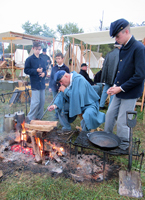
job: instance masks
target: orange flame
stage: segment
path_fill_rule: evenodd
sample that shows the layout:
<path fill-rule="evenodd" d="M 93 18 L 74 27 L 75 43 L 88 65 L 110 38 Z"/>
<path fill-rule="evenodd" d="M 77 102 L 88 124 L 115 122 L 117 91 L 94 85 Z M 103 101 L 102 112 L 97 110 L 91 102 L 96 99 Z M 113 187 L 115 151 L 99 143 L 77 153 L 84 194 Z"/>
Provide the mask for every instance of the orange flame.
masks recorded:
<path fill-rule="evenodd" d="M 26 130 L 24 126 L 24 121 L 21 125 L 22 127 L 22 134 L 26 133 Z"/>
<path fill-rule="evenodd" d="M 36 144 L 38 145 L 40 152 L 41 158 L 43 156 L 43 152 L 42 147 L 43 149 L 42 140 L 41 142 L 40 138 L 36 138 Z"/>
<path fill-rule="evenodd" d="M 42 146 L 40 138 L 36 138 L 36 142 L 39 147 L 42 148 Z"/>
<path fill-rule="evenodd" d="M 56 153 L 58 154 L 56 155 L 62 156 L 64 152 L 64 148 L 62 147 L 58 147 L 54 144 L 53 144 L 49 141 L 48 143 L 52 148 L 55 152 Z M 51 159 L 53 157 L 53 155 L 50 151 L 49 157 L 50 156 Z"/>
<path fill-rule="evenodd" d="M 21 125 L 22 126 L 22 130 L 21 134 L 22 132 L 21 139 L 22 140 L 27 141 L 27 137 L 26 130 L 24 126 L 24 121 Z"/>

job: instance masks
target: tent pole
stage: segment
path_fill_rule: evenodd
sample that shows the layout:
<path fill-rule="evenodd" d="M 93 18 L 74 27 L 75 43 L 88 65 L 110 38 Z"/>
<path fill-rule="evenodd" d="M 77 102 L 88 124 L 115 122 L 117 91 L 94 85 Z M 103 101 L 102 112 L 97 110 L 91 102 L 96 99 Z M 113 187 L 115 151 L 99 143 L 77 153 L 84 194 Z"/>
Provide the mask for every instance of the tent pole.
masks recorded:
<path fill-rule="evenodd" d="M 22 64 L 24 61 L 24 45 L 23 45 L 22 58 Z"/>
<path fill-rule="evenodd" d="M 78 45 L 77 44 L 76 49 L 75 62 L 75 70 L 76 72 L 77 62 L 77 53 Z"/>
<path fill-rule="evenodd" d="M 71 73 L 73 70 L 73 66 L 74 54 L 74 37 L 73 39 L 73 45 L 72 54 L 72 58 L 71 69 Z"/>
<path fill-rule="evenodd" d="M 64 37 L 62 35 L 62 54 L 64 54 Z"/>
<path fill-rule="evenodd" d="M 89 57 L 89 62 L 88 73 L 89 75 L 90 69 L 90 64 L 91 52 L 91 46 L 90 44 L 90 48 Z"/>
<path fill-rule="evenodd" d="M 23 45 L 22 58 L 22 64 L 24 61 L 24 45 Z M 23 75 L 23 68 L 21 71 L 21 78 Z"/>
<path fill-rule="evenodd" d="M 85 60 L 85 64 L 87 61 L 87 43 L 86 45 L 86 51 Z"/>
<path fill-rule="evenodd" d="M 14 62 L 15 60 L 15 44 L 13 44 L 14 57 Z"/>
<path fill-rule="evenodd" d="M 81 49 L 80 62 L 80 66 L 81 68 L 82 60 L 82 40 L 81 43 Z"/>
<path fill-rule="evenodd" d="M 3 53 L 3 61 L 5 59 L 4 54 L 4 43 L 2 43 Z"/>
<path fill-rule="evenodd" d="M 14 82 L 14 72 L 13 66 L 13 62 L 12 58 L 13 60 L 12 51 L 12 39 L 11 42 L 11 56 L 12 68 L 12 78 Z"/>
<path fill-rule="evenodd" d="M 53 66 L 55 66 L 54 59 L 54 51 L 55 39 L 53 37 Z"/>

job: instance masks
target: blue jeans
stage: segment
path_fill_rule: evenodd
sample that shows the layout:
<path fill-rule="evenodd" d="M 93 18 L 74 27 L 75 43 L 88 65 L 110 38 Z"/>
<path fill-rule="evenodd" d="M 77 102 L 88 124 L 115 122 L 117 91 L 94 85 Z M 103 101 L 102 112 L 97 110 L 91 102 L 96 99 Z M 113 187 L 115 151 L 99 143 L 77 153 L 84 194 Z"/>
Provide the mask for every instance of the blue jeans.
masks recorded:
<path fill-rule="evenodd" d="M 97 83 L 96 85 L 92 85 L 93 89 L 96 91 L 99 96 L 100 97 L 101 97 L 102 91 L 102 83 Z"/>

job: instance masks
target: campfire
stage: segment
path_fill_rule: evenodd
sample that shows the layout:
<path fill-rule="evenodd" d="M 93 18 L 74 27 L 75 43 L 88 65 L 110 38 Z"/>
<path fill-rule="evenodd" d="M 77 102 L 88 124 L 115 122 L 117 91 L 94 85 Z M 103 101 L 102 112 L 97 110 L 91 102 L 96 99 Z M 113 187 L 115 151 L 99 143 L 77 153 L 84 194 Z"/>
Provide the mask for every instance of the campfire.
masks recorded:
<path fill-rule="evenodd" d="M 65 173 L 65 176 L 71 178 L 76 181 L 83 181 L 88 179 L 97 181 L 103 180 L 103 176 L 108 176 L 107 174 L 112 172 L 112 166 L 106 163 L 105 172 L 104 167 L 103 161 L 98 155 L 92 154 L 93 155 L 82 154 L 81 152 L 75 153 L 75 148 L 71 146 L 70 142 L 72 135 L 79 133 L 71 131 L 67 133 L 59 131 L 56 127 L 58 122 L 56 121 L 46 121 L 32 120 L 30 124 L 25 124 L 25 118 L 23 117 L 23 113 L 18 113 L 15 122 L 15 127 L 16 127 L 14 140 L 6 144 L 5 148 L 1 149 L 0 150 L 5 157 L 5 153 L 11 152 L 10 155 L 11 158 L 8 158 L 8 154 L 4 160 L 12 160 L 13 157 L 21 160 L 22 159 L 36 163 L 43 167 L 47 168 L 51 173 L 60 174 Z M 9 149 L 11 151 L 5 151 Z"/>
<path fill-rule="evenodd" d="M 24 152 L 24 148 L 28 149 L 32 149 L 34 157 L 35 157 L 35 162 L 40 163 L 45 162 L 45 153 L 49 154 L 49 157 L 52 159 L 60 160 L 58 158 L 58 156 L 63 156 L 64 154 L 64 149 L 63 147 L 59 147 L 54 144 L 52 144 L 49 140 L 45 139 L 44 139 L 46 134 L 46 130 L 51 130 L 57 125 L 57 121 L 55 122 L 32 120 L 31 123 L 32 124 L 26 124 L 24 118 L 23 121 L 21 116 L 20 120 L 18 117 L 15 125 L 17 130 L 15 131 L 17 131 L 16 135 L 17 135 L 16 141 L 19 141 L 20 144 L 18 149 L 18 145 L 17 144 L 17 148 L 13 147 L 10 149 L 12 150 L 21 152 L 22 148 Z M 30 150 L 27 151 L 30 152 Z"/>

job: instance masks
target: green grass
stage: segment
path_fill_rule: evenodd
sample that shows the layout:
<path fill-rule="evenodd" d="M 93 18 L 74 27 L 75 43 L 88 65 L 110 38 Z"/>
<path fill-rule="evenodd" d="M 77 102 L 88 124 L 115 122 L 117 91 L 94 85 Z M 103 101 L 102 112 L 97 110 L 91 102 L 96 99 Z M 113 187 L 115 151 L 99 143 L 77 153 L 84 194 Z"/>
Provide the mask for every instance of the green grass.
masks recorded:
<path fill-rule="evenodd" d="M 42 176 L 36 175 L 34 175 L 30 177 L 25 175 L 22 175 L 16 178 L 9 178 L 4 184 L 2 181 L 0 190 L 1 194 L 1 197 L 5 197 L 2 199 L 9 199 L 13 200 L 17 199 L 26 200 L 31 200 L 31 199 L 35 200 L 39 199 L 43 200 L 47 199 L 48 200 L 85 200 L 94 200 L 99 199 L 97 200 L 119 199 L 121 200 L 126 199 L 130 199 L 127 197 L 122 197 L 118 195 L 118 189 L 119 185 L 117 179 L 113 179 L 112 181 L 105 182 L 92 184 L 90 183 L 84 183 L 82 184 L 78 183 L 74 183 L 70 180 L 69 179 L 59 178 L 55 179 L 47 175 Z"/>
<path fill-rule="evenodd" d="M 108 181 L 104 181 L 100 183 L 92 183 L 90 182 L 76 183 L 71 180 L 67 178 L 61 177 L 55 178 L 51 177 L 49 173 L 40 173 L 34 174 L 29 171 L 23 171 L 17 172 L 17 169 L 9 176 L 4 180 L 0 182 L 0 199 L 5 200 L 9 200 L 7 199 L 14 200 L 38 200 L 71 200 L 110 200 L 114 199 L 122 200 L 135 199 L 133 198 L 125 197 L 118 195 L 119 181 L 118 177 L 112 179 Z M 145 148 L 145 133 L 144 135 L 145 126 L 143 123 L 143 113 L 145 112 L 140 112 L 140 108 L 139 105 L 136 109 L 138 114 L 137 117 L 137 124 L 133 130 L 133 136 L 141 139 L 141 143 L 139 152 L 142 152 Z M 6 113 L 13 113 L 22 109 L 25 113 L 25 103 L 21 104 L 22 103 L 13 104 L 10 108 L 9 103 L 10 96 L 7 96 L 5 104 L 1 103 L 0 110 L 0 116 L 2 116 Z M 115 164 L 121 165 L 121 169 L 126 170 L 128 163 L 128 156 L 111 156 L 111 160 L 113 160 Z M 145 197 L 145 165 L 143 161 L 143 163 L 141 171 L 142 189 Z M 46 89 L 46 98 L 44 110 L 45 110 L 52 100 L 52 95 Z M 54 112 L 47 112 L 43 119 L 44 120 L 53 120 Z M 75 121 L 71 125 L 74 131 L 76 126 L 80 126 L 80 119 L 78 116 Z M 134 160 L 133 159 L 132 171 L 134 171 L 136 167 Z M 0 93 L 6 93 L 7 91 L 0 90 Z M 99 127 L 104 128 L 104 123 Z M 137 166 L 137 170 L 139 170 L 139 163 Z M 104 109 L 103 112 L 107 112 Z M 0 140 L 2 140 L 1 136 Z M 29 112 L 29 105 L 28 110 Z"/>
<path fill-rule="evenodd" d="M 95 74 L 102 69 L 96 68 L 91 68 L 92 72 Z"/>

